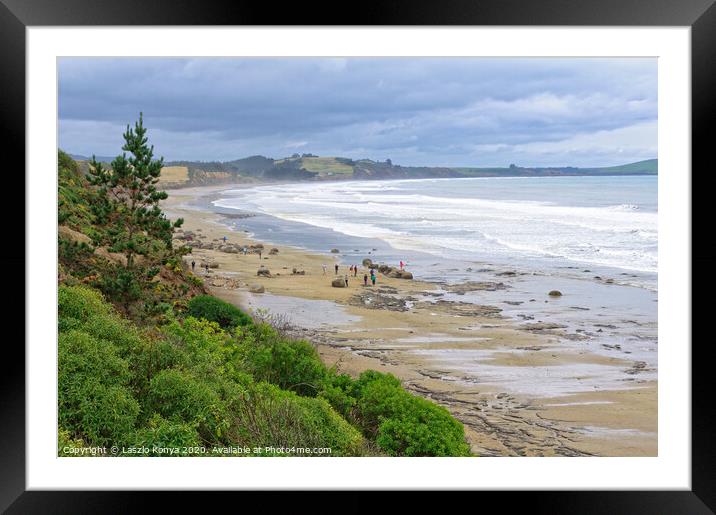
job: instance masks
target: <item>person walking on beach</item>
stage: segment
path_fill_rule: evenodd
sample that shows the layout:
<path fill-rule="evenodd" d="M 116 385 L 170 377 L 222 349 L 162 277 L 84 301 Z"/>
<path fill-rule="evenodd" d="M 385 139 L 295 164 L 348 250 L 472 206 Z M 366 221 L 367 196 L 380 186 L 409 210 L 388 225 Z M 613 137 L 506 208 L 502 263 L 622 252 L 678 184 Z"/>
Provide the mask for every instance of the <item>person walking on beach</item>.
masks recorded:
<path fill-rule="evenodd" d="M 227 241 L 227 237 L 225 236 L 223 236 L 223 240 L 225 244 Z"/>
<path fill-rule="evenodd" d="M 195 262 L 193 259 L 191 263 L 192 272 L 194 272 L 195 268 Z"/>
<path fill-rule="evenodd" d="M 335 269 L 335 275 L 338 275 L 339 265 L 337 264 L 336 263 L 334 267 Z"/>
<path fill-rule="evenodd" d="M 205 268 L 207 276 L 209 273 L 209 264 L 207 263 L 205 263 Z"/>
<path fill-rule="evenodd" d="M 368 280 L 368 275 L 366 274 L 364 274 L 364 286 L 367 286 Z"/>
<path fill-rule="evenodd" d="M 350 265 L 349 269 L 349 273 L 352 274 L 353 272 L 353 265 Z"/>
<path fill-rule="evenodd" d="M 357 265 L 354 265 L 353 271 L 354 273 L 354 277 L 357 277 Z"/>
<path fill-rule="evenodd" d="M 399 264 L 401 270 L 403 270 L 404 264 L 402 260 L 401 260 Z"/>
<path fill-rule="evenodd" d="M 348 274 L 347 273 L 344 277 L 346 287 L 348 287 L 349 282 L 348 278 Z"/>
<path fill-rule="evenodd" d="M 375 273 L 373 269 L 371 269 L 371 281 L 373 286 L 375 286 L 376 281 L 376 277 Z"/>
<path fill-rule="evenodd" d="M 327 268 L 326 264 L 322 264 L 323 275 L 326 275 L 327 269 Z"/>
<path fill-rule="evenodd" d="M 262 257 L 262 250 L 260 250 L 258 251 L 259 259 L 263 258 Z"/>

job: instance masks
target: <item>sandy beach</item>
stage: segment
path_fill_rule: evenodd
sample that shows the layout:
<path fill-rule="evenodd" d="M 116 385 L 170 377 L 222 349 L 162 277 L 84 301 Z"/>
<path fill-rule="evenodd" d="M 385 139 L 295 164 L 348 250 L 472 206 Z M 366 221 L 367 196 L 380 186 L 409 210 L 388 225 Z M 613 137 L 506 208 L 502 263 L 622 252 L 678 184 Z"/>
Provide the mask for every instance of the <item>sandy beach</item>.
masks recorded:
<path fill-rule="evenodd" d="M 263 310 L 286 317 L 292 325 L 292 333 L 313 342 L 325 363 L 354 376 L 369 368 L 391 373 L 400 378 L 408 389 L 448 408 L 464 425 L 473 452 L 481 456 L 657 456 L 657 383 L 643 362 L 601 344 L 601 352 L 589 345 L 592 337 L 565 324 L 509 317 L 509 305 L 479 304 L 481 290 L 491 290 L 498 281 L 508 289 L 518 278 L 503 275 L 492 282 L 468 285 L 470 302 L 446 294 L 445 287 L 423 280 L 394 278 L 378 273 L 376 286 L 363 286 L 363 275 L 368 269 L 360 264 L 357 276 L 350 275 L 347 288 L 332 287 L 332 280 L 349 274 L 348 266 L 339 262 L 346 251 L 317 253 L 291 247 L 252 240 L 247 232 L 231 230 L 225 223 L 227 216 L 189 205 L 195 200 L 228 188 L 224 186 L 171 190 L 162 207 L 170 218 L 184 218 L 183 233 L 190 232 L 207 248 L 194 248 L 184 261 L 196 263 L 195 273 L 213 294 L 249 311 Z M 217 249 L 222 238 L 240 247 L 264 243 L 263 253 L 229 253 Z M 260 265 L 269 270 L 270 276 L 257 276 Z M 334 272 L 334 264 L 341 263 L 338 277 Z M 546 293 L 540 303 L 549 303 Z M 204 263 L 212 265 L 207 274 Z"/>

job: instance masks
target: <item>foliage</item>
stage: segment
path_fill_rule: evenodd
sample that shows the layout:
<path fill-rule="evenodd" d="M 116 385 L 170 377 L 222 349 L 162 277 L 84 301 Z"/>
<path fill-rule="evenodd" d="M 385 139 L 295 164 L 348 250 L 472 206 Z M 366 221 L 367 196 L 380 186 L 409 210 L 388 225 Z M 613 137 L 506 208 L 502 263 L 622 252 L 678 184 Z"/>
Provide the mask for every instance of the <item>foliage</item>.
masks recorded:
<path fill-rule="evenodd" d="M 241 446 L 259 447 L 263 455 L 303 455 L 301 448 L 330 448 L 333 456 L 385 454 L 396 456 L 461 456 L 469 454 L 462 425 L 440 406 L 407 392 L 393 375 L 367 371 L 356 380 L 326 367 L 311 343 L 291 338 L 265 323 L 234 325 L 191 316 L 177 317 L 168 311 L 162 324 L 141 329 L 121 315 L 98 291 L 90 287 L 60 285 L 58 295 L 59 333 L 58 349 L 59 359 L 58 391 L 61 455 L 72 455 L 74 446 L 139 446 L 149 449 L 149 455 L 165 456 L 158 447 Z M 285 454 L 280 447 L 296 448 L 298 452 Z M 205 298 L 197 305 L 206 306 Z"/>
<path fill-rule="evenodd" d="M 327 371 L 318 354 L 311 344 L 303 340 L 296 340 L 284 337 L 268 324 L 259 323 L 239 331 L 237 345 L 238 354 L 243 366 L 256 380 L 269 382 L 302 395 L 315 396 L 320 390 L 326 377 Z"/>
<path fill-rule="evenodd" d="M 356 382 L 345 376 L 336 376 L 331 384 L 322 393 L 342 414 L 355 422 L 369 439 L 374 440 L 380 450 L 392 456 L 470 456 L 470 450 L 465 440 L 464 429 L 461 423 L 452 417 L 446 409 L 425 399 L 410 394 L 401 387 L 399 380 L 390 374 L 384 374 L 374 371 L 363 372 Z"/>
<path fill-rule="evenodd" d="M 198 434 L 193 424 L 166 420 L 158 414 L 154 414 L 150 420 L 147 426 L 137 430 L 129 439 L 133 447 L 143 447 L 149 449 L 149 452 L 142 455 L 165 457 L 173 455 L 161 450 L 155 450 L 156 448 L 163 449 L 175 449 L 179 450 L 179 455 L 189 455 L 193 453 L 183 451 L 183 448 L 190 448 L 200 446 L 201 444 Z"/>
<path fill-rule="evenodd" d="M 72 429 L 86 436 L 87 440 L 97 445 L 109 445 L 124 441 L 122 437 L 133 429 L 140 408 L 127 386 L 129 375 L 127 362 L 118 356 L 117 350 L 111 342 L 96 338 L 84 332 L 72 330 L 59 335 L 58 360 L 59 374 L 58 378 L 59 420 L 61 426 Z"/>
<path fill-rule="evenodd" d="M 71 284 L 82 283 L 97 288 L 125 314 L 141 322 L 160 322 L 167 310 L 173 309 L 176 301 L 204 292 L 203 282 L 188 278 L 181 265 L 181 256 L 188 251 L 185 247 L 172 248 L 171 234 L 176 224 L 171 224 L 158 209 L 158 205 L 141 207 L 141 201 L 137 201 L 136 216 L 140 221 L 134 231 L 136 239 L 142 241 L 141 250 L 128 258 L 127 249 L 124 254 L 116 254 L 123 249 L 113 238 L 121 238 L 128 226 L 123 217 L 128 216 L 130 209 L 120 202 L 122 195 L 107 185 L 92 184 L 82 172 L 77 163 L 61 150 L 58 153 L 58 218 L 61 225 L 71 231 L 60 231 L 58 242 L 58 260 L 61 267 L 60 281 Z M 97 173 L 107 180 L 115 176 L 115 169 L 106 170 L 97 163 L 88 169 L 87 174 L 95 182 Z M 144 130 L 143 126 L 139 132 L 128 130 L 134 139 L 132 147 L 145 157 L 141 164 L 151 166 L 150 149 L 137 150 L 137 135 Z M 125 164 L 125 183 L 130 179 L 126 176 L 134 158 L 128 158 Z M 91 244 L 80 241 L 82 235 L 87 236 Z M 114 198 L 114 203 L 108 202 L 107 198 Z M 72 231 L 81 233 L 75 237 Z M 150 184 L 147 189 L 155 188 Z M 119 182 L 116 189 L 121 189 Z"/>
<path fill-rule="evenodd" d="M 327 447 L 331 449 L 329 456 L 355 456 L 364 454 L 365 442 L 360 433 L 346 421 L 323 399 L 302 397 L 266 383 L 253 384 L 245 401 L 236 413 L 237 420 L 234 439 L 242 445 L 264 449 L 262 454 L 284 456 L 280 451 L 274 451 L 265 447 L 284 448 L 312 448 Z"/>
<path fill-rule="evenodd" d="M 167 193 L 157 189 L 164 158 L 153 160 L 153 146 L 147 146 L 146 129 L 143 125 L 142 113 L 132 130 L 129 125 L 123 136 L 125 141 L 122 150 L 130 153 L 130 158 L 124 153 L 111 162 L 111 169 L 107 169 L 93 157 L 90 163 L 89 183 L 97 187 L 97 200 L 92 206 L 96 221 L 103 229 L 96 237 L 98 244 L 107 244 L 111 252 L 122 252 L 127 257 L 127 269 L 133 268 L 135 255 L 148 256 L 158 250 L 156 243 L 160 242 L 171 250 L 173 230 L 182 224 L 181 218 L 172 224 L 160 209 L 159 202 L 167 198 Z"/>
<path fill-rule="evenodd" d="M 159 371 L 150 381 L 148 403 L 150 410 L 174 421 L 189 423 L 196 426 L 199 434 L 204 441 L 213 442 L 218 441 L 228 428 L 230 423 L 226 404 L 210 385 L 186 371 L 173 369 Z"/>
<path fill-rule="evenodd" d="M 58 150 L 58 224 L 64 224 L 76 230 L 90 231 L 92 226 L 92 217 L 90 206 L 93 200 L 93 191 L 89 189 L 87 181 L 80 171 L 76 162 L 63 151 Z"/>
<path fill-rule="evenodd" d="M 86 454 L 78 452 L 72 452 L 73 449 L 81 449 L 87 446 L 81 439 L 74 439 L 69 431 L 60 427 L 58 429 L 58 456 L 89 456 L 92 454 Z"/>
<path fill-rule="evenodd" d="M 238 326 L 244 326 L 252 323 L 251 317 L 231 304 L 209 295 L 201 295 L 193 298 L 189 301 L 187 308 L 187 315 L 197 318 L 201 318 L 218 323 L 222 328 L 232 328 Z"/>
<path fill-rule="evenodd" d="M 85 286 L 61 286 L 59 290 L 59 355 L 60 424 L 64 432 L 57 438 L 62 447 L 101 445 L 141 446 L 150 449 L 145 455 L 167 456 L 156 448 L 241 445 L 261 448 L 265 455 L 306 455 L 266 450 L 266 447 L 312 447 L 330 448 L 333 455 L 359 455 L 372 452 L 363 436 L 334 410 L 325 399 L 307 398 L 266 383 L 256 383 L 247 368 L 241 347 L 243 340 L 255 334 L 248 326 L 239 328 L 232 334 L 222 329 L 216 322 L 188 317 L 181 320 L 173 318 L 150 332 L 142 332 L 125 319 L 94 290 Z"/>

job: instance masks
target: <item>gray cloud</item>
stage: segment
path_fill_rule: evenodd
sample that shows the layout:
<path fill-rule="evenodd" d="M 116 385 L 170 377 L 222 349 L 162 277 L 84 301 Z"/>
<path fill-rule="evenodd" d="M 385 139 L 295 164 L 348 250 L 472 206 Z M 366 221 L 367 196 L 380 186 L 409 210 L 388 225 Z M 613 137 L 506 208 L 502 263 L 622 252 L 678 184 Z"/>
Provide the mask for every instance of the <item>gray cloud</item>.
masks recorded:
<path fill-rule="evenodd" d="M 120 152 L 122 131 L 142 110 L 156 151 L 167 159 L 226 160 L 258 153 L 279 158 L 295 151 L 376 159 L 392 158 L 394 162 L 409 165 L 492 166 L 516 162 L 525 165 L 609 165 L 656 156 L 657 70 L 656 59 L 606 58 L 574 59 L 436 58 L 61 58 L 59 65 L 59 122 L 61 147 L 71 153 L 113 155 Z"/>

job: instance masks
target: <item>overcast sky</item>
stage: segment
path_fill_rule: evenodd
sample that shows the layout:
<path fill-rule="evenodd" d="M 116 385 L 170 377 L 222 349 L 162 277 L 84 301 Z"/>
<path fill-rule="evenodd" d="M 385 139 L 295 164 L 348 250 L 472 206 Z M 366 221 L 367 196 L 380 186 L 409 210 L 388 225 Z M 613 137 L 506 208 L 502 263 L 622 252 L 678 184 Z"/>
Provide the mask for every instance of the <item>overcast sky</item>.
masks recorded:
<path fill-rule="evenodd" d="M 297 152 L 380 160 L 391 158 L 395 164 L 445 166 L 506 166 L 512 163 L 524 166 L 607 166 L 657 157 L 657 59 L 613 58 L 606 59 L 406 58 L 61 58 L 59 65 L 59 140 L 61 149 L 74 154 L 112 156 L 121 153 L 122 136 L 127 124 L 135 122 L 141 110 L 157 155 L 169 160 L 230 160 L 257 154 L 278 158 Z"/>

